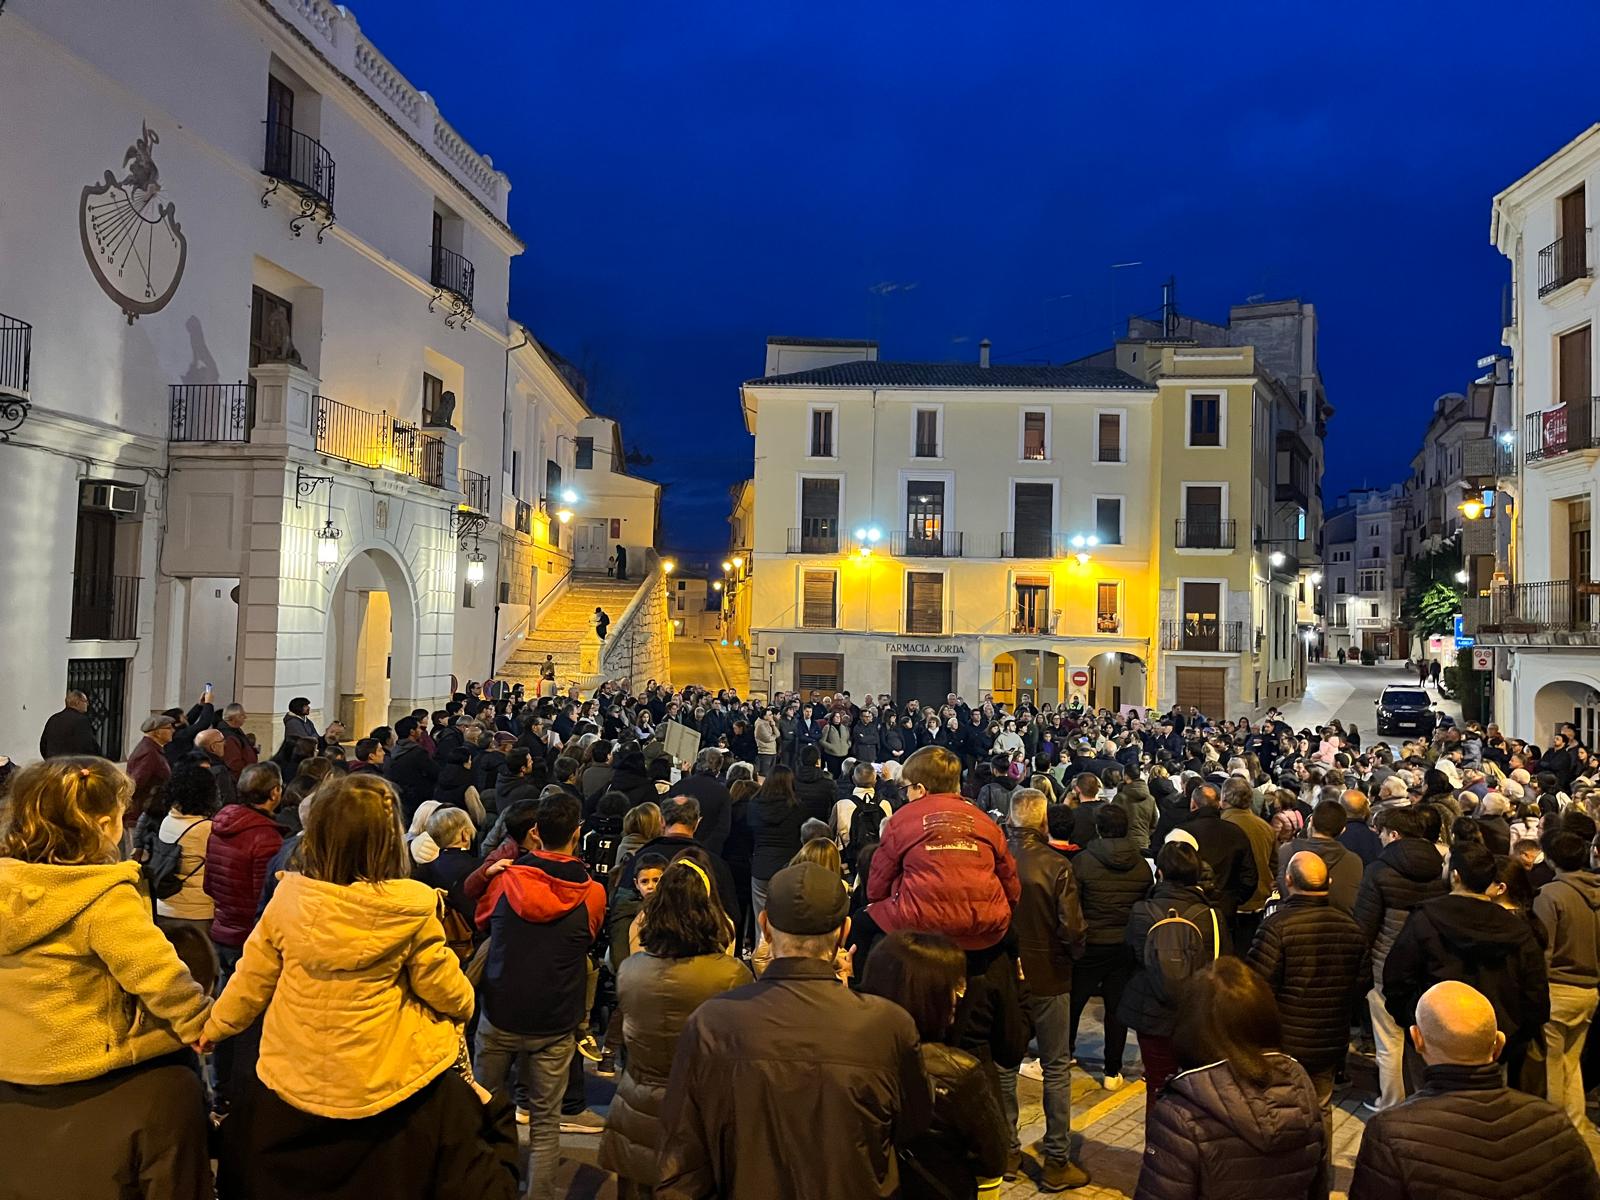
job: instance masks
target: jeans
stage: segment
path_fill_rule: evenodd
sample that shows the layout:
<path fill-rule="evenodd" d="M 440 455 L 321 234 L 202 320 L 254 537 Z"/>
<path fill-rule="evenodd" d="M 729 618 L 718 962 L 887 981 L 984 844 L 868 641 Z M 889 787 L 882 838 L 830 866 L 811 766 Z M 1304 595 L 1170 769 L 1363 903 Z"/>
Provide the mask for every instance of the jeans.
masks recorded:
<path fill-rule="evenodd" d="M 1041 1148 L 1048 1162 L 1067 1162 L 1070 1158 L 1071 1111 L 1070 1052 L 1069 1028 L 1071 1012 L 1071 995 L 1065 993 L 1055 996 L 1028 996 L 1024 1003 L 1033 1021 L 1044 1078 L 1043 1093 L 1045 1132 Z M 1018 1134 L 1017 1072 L 997 1067 L 1003 1108 L 1010 1130 L 1011 1150 L 1020 1149 Z"/>
<path fill-rule="evenodd" d="M 1320 1109 L 1324 1136 L 1323 1159 L 1325 1166 L 1331 1170 L 1331 1148 L 1333 1124 L 1332 1107 L 1332 1095 L 1334 1088 L 1334 1067 L 1329 1067 L 1325 1069 L 1309 1073 L 1317 1098 Z"/>
<path fill-rule="evenodd" d="M 1544 1026 L 1546 1050 L 1547 1100 L 1564 1109 L 1576 1128 L 1583 1130 L 1585 1118 L 1585 1093 L 1582 1080 L 1581 1062 L 1582 1052 L 1600 997 L 1595 988 L 1550 983 L 1551 1018 Z"/>
<path fill-rule="evenodd" d="M 1400 1103 L 1406 1094 L 1402 1070 L 1402 1058 L 1406 1034 L 1387 1010 L 1382 994 L 1374 986 L 1367 995 L 1372 1024 L 1380 1090 L 1376 1103 L 1381 1111 Z"/>
<path fill-rule="evenodd" d="M 531 1153 L 530 1178 L 526 1200 L 555 1200 L 555 1182 L 559 1165 L 561 1101 L 568 1084 L 569 1067 L 576 1049 L 572 1032 L 549 1036 L 521 1035 L 497 1030 L 485 1016 L 480 1018 L 474 1071 L 481 1086 L 492 1093 L 503 1086 L 514 1057 L 527 1066 L 525 1083 L 529 1091 L 529 1136 Z"/>
<path fill-rule="evenodd" d="M 765 911 L 768 888 L 770 880 L 751 878 L 751 920 L 754 926 L 755 948 L 759 949 L 764 942 L 759 921 L 759 915 Z"/>
<path fill-rule="evenodd" d="M 1104 1074 L 1121 1075 L 1128 1029 L 1115 1015 L 1124 991 L 1136 969 L 1130 951 L 1123 943 L 1112 945 L 1087 945 L 1082 959 L 1073 965 L 1072 978 L 1069 1044 L 1075 1049 L 1081 1015 L 1090 998 L 1099 993 L 1104 998 Z"/>

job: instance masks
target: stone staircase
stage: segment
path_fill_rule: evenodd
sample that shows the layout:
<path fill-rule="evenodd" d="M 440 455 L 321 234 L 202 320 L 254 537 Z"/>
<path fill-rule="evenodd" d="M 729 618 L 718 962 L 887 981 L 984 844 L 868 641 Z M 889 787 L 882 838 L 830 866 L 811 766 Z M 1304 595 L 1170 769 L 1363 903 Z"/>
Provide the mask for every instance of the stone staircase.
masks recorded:
<path fill-rule="evenodd" d="M 590 631 L 590 619 L 596 606 L 601 606 L 612 619 L 613 629 L 644 580 L 617 581 L 604 575 L 574 573 L 564 593 L 545 613 L 501 669 L 500 677 L 509 683 L 522 683 L 528 696 L 537 696 L 539 668 L 547 654 L 552 655 L 556 666 L 557 683 L 563 690 L 579 673 L 580 644 Z"/>

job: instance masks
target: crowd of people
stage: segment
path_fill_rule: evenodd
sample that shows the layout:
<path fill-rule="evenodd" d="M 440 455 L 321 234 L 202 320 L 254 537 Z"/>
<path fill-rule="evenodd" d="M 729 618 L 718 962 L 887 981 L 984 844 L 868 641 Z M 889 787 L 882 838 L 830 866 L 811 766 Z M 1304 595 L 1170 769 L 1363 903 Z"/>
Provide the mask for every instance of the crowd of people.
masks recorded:
<path fill-rule="evenodd" d="M 626 1197 L 993 1197 L 1008 1178 L 1054 1193 L 1090 1183 L 1070 1121 L 1075 1068 L 1112 1093 L 1128 1086 L 1131 1031 L 1145 1089 L 1145 1144 L 1136 1197 L 1317 1198 L 1331 1187 L 1333 1097 L 1369 1043 L 1378 1079 L 1348 1194 L 1357 1200 L 1600 1196 L 1585 1105 L 1600 1076 L 1600 1040 L 1587 1036 L 1600 994 L 1600 763 L 1565 725 L 1542 748 L 1477 725 L 1444 725 L 1425 741 L 1365 745 L 1357 728 L 1292 729 L 1274 709 L 1256 721 L 1051 706 L 783 695 L 764 701 L 651 683 L 637 693 L 609 683 L 587 699 L 478 686 L 354 739 L 336 722 L 318 731 L 308 699 L 291 700 L 269 754 L 238 703 L 153 713 L 125 766 L 101 758 L 80 694 L 46 722 L 37 762 L 0 775 L 0 1194 L 21 1197 L 555 1197 L 564 1135 L 596 1136 L 598 1157 Z M 1043 1138 L 1020 1144 L 1020 1075 L 1042 1082 Z M 616 1081 L 605 1115 L 587 1107 L 590 1077 Z M 1079 1034 L 1099 1012 L 1102 1053 Z"/>

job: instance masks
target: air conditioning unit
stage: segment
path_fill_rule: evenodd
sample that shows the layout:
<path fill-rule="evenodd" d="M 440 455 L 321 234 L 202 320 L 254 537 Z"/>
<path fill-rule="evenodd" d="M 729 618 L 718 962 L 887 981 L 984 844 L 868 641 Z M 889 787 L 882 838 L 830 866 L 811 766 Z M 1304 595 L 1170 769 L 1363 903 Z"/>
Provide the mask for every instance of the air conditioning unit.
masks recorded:
<path fill-rule="evenodd" d="M 81 510 L 126 514 L 139 512 L 142 489 L 138 487 L 103 483 L 83 484 L 80 495 L 80 506 Z"/>

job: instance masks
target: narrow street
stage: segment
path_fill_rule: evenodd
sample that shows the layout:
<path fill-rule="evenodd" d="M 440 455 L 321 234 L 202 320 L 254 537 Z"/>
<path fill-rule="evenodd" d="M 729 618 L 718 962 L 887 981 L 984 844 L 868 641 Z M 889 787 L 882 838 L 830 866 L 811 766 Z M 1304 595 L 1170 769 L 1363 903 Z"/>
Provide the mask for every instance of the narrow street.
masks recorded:
<path fill-rule="evenodd" d="M 1370 746 L 1380 739 L 1396 747 L 1405 739 L 1392 735 L 1382 739 L 1377 738 L 1375 702 L 1385 686 L 1399 684 L 1415 685 L 1415 673 L 1401 664 L 1367 666 L 1322 662 L 1308 665 L 1307 690 L 1302 699 L 1283 708 L 1284 720 L 1295 729 L 1315 728 L 1333 719 L 1338 719 L 1347 730 L 1353 725 L 1361 732 L 1363 746 Z M 1437 711 L 1459 723 L 1462 718 L 1458 701 L 1438 698 L 1431 687 L 1426 690 L 1435 697 Z"/>

